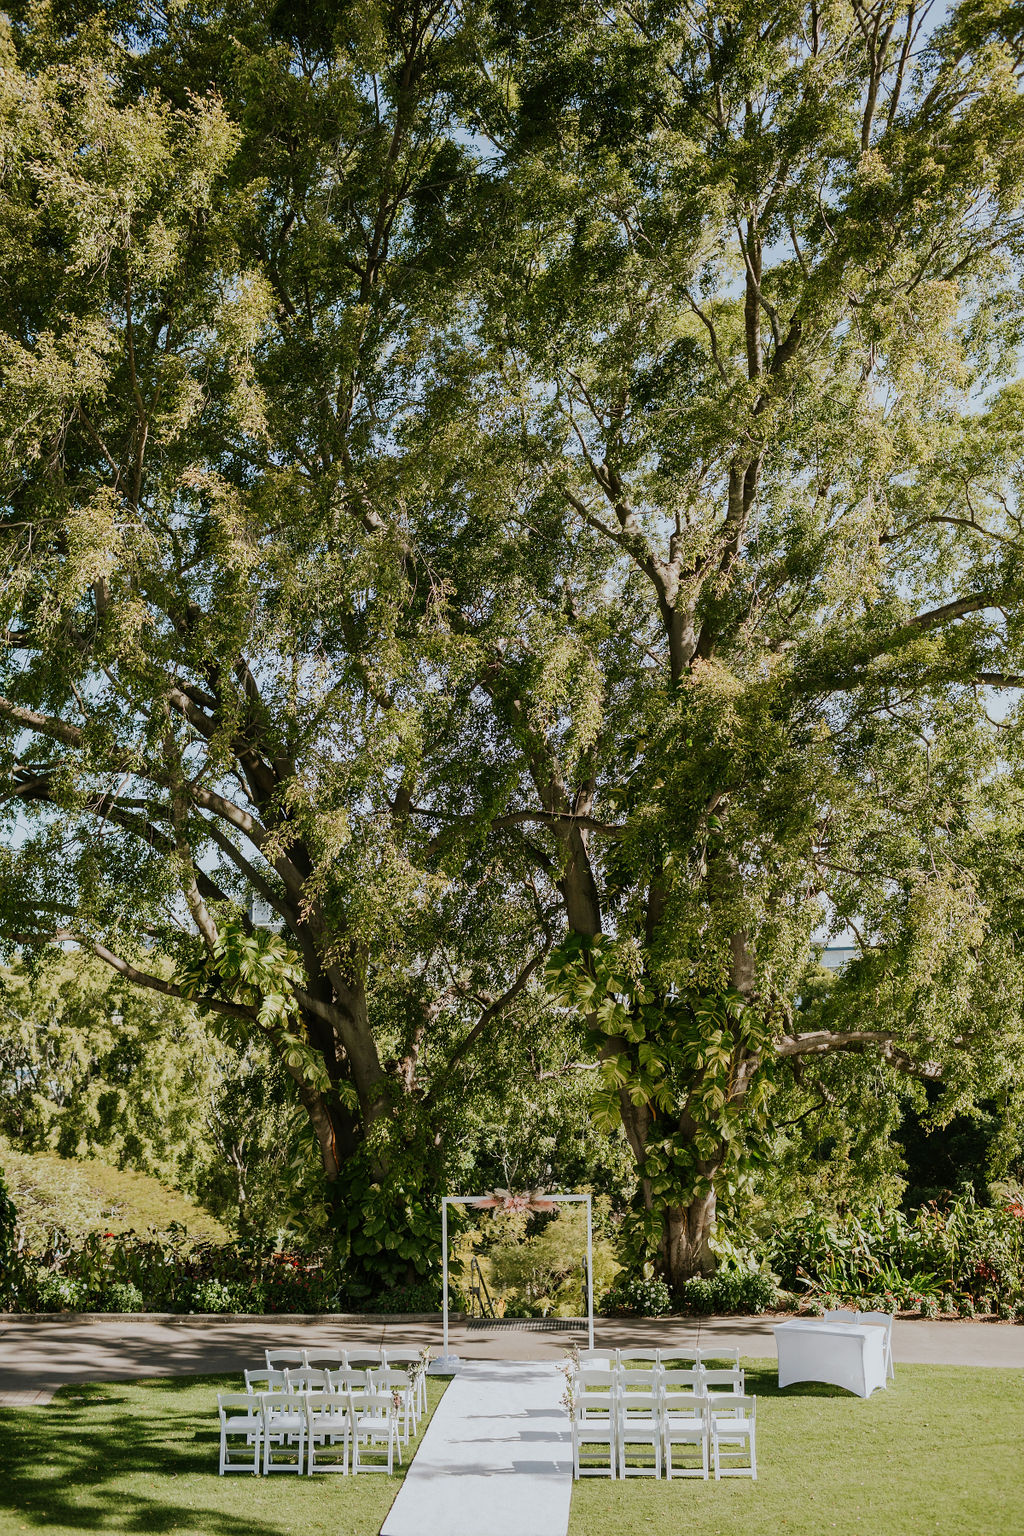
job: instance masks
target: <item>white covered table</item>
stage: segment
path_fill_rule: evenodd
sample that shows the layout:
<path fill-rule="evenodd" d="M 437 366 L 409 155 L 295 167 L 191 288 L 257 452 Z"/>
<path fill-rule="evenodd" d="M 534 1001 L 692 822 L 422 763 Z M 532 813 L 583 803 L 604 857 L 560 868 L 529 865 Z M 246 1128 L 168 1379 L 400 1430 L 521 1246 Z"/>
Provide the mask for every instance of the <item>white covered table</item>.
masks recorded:
<path fill-rule="evenodd" d="M 838 1323 L 812 1319 L 798 1319 L 776 1325 L 774 1331 L 778 1356 L 778 1380 L 780 1388 L 799 1381 L 816 1381 L 840 1386 L 862 1397 L 868 1397 L 875 1388 L 886 1387 L 885 1330 L 879 1326 Z"/>

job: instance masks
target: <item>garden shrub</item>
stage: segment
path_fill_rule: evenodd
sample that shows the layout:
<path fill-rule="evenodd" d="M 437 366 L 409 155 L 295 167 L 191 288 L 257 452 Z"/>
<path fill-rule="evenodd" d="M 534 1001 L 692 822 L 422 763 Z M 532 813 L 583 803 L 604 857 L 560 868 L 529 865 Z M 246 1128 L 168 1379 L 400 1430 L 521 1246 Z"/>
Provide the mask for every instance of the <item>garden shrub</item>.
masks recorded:
<path fill-rule="evenodd" d="M 193 1287 L 191 1299 L 192 1303 L 191 1311 L 203 1313 L 221 1314 L 235 1311 L 236 1295 L 235 1290 L 216 1278 L 197 1282 Z"/>
<path fill-rule="evenodd" d="M 34 1289 L 34 1310 L 42 1312 L 53 1312 L 65 1310 L 80 1311 L 86 1309 L 89 1301 L 89 1292 L 83 1281 L 72 1276 L 56 1273 L 41 1273 L 36 1278 Z"/>
<path fill-rule="evenodd" d="M 101 1310 L 113 1313 L 131 1313 L 145 1311 L 144 1299 L 138 1287 L 130 1282 L 113 1282 L 99 1296 L 99 1305 Z"/>
<path fill-rule="evenodd" d="M 619 1277 L 603 1296 L 602 1310 L 605 1315 L 648 1316 L 660 1316 L 669 1313 L 672 1307 L 671 1293 L 663 1280 L 658 1277 Z"/>
<path fill-rule="evenodd" d="M 769 1275 L 758 1271 L 721 1271 L 709 1277 L 697 1277 L 685 1282 L 676 1292 L 680 1310 L 697 1315 L 708 1315 L 726 1313 L 759 1313 L 776 1304 L 777 1288 L 773 1278 Z"/>
<path fill-rule="evenodd" d="M 439 1311 L 441 1303 L 440 1289 L 435 1282 L 422 1281 L 413 1284 L 391 1287 L 379 1293 L 372 1301 L 364 1303 L 358 1310 L 370 1311 L 383 1314 L 430 1313 Z"/>

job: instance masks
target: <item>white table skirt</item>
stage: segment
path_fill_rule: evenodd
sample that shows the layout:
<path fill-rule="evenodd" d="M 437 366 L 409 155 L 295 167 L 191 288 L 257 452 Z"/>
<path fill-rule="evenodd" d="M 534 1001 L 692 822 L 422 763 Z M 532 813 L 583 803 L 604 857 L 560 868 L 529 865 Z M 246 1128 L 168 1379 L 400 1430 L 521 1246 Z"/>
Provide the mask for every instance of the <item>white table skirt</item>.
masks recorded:
<path fill-rule="evenodd" d="M 799 1319 L 776 1325 L 774 1329 L 778 1356 L 778 1380 L 780 1388 L 799 1381 L 817 1381 L 840 1386 L 862 1397 L 868 1397 L 875 1388 L 886 1387 L 885 1331 L 879 1326 L 833 1323 L 809 1319 Z"/>

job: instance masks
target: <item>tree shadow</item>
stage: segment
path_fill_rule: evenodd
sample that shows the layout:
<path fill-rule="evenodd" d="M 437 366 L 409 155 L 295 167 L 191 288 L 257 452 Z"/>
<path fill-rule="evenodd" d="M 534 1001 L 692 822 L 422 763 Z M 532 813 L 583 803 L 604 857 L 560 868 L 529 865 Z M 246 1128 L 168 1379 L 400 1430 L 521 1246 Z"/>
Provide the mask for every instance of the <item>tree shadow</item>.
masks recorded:
<path fill-rule="evenodd" d="M 4 1447 L 4 1472 L 0 1484 L 0 1515 L 16 1516 L 16 1526 L 64 1526 L 73 1530 L 159 1533 L 180 1531 L 184 1523 L 199 1527 L 210 1536 L 280 1536 L 280 1524 L 266 1524 L 251 1516 L 171 1500 L 174 1479 L 217 1476 L 219 1429 L 215 1409 L 193 1415 L 161 1410 L 159 1398 L 173 1398 L 204 1384 L 214 1391 L 238 1388 L 233 1378 L 146 1382 L 151 1397 L 144 1403 L 115 1387 L 82 1385 L 65 1389 L 48 1405 L 21 1410 L 0 1410 L 0 1434 Z M 123 1487 L 123 1480 L 139 1474 L 154 1479 L 153 1493 Z M 103 1417 L 90 1417 L 89 1409 L 104 1409 Z"/>

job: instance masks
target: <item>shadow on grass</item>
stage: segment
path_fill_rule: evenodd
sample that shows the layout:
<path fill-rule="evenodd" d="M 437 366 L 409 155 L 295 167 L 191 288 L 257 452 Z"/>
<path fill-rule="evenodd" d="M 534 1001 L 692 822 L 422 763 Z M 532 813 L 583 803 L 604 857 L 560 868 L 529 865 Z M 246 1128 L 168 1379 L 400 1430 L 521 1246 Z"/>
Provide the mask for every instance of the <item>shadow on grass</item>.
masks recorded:
<path fill-rule="evenodd" d="M 65 1526 L 76 1531 L 173 1532 L 189 1525 L 213 1536 L 279 1536 L 281 1526 L 261 1523 L 250 1514 L 235 1515 L 197 1500 L 194 1482 L 187 1501 L 173 1502 L 170 1485 L 177 1479 L 217 1477 L 219 1432 L 214 1391 L 238 1389 L 233 1378 L 193 1379 L 131 1383 L 145 1387 L 148 1401 L 140 1402 L 130 1390 L 119 1391 L 116 1385 L 67 1387 L 46 1407 L 0 1411 L 4 1466 L 0 1487 L 0 1518 L 17 1516 L 17 1525 Z M 154 1410 L 153 1395 L 173 1400 L 198 1386 L 211 1387 L 209 1403 L 185 1409 Z M 152 1494 L 123 1486 L 127 1479 L 150 1477 L 157 1486 Z"/>

